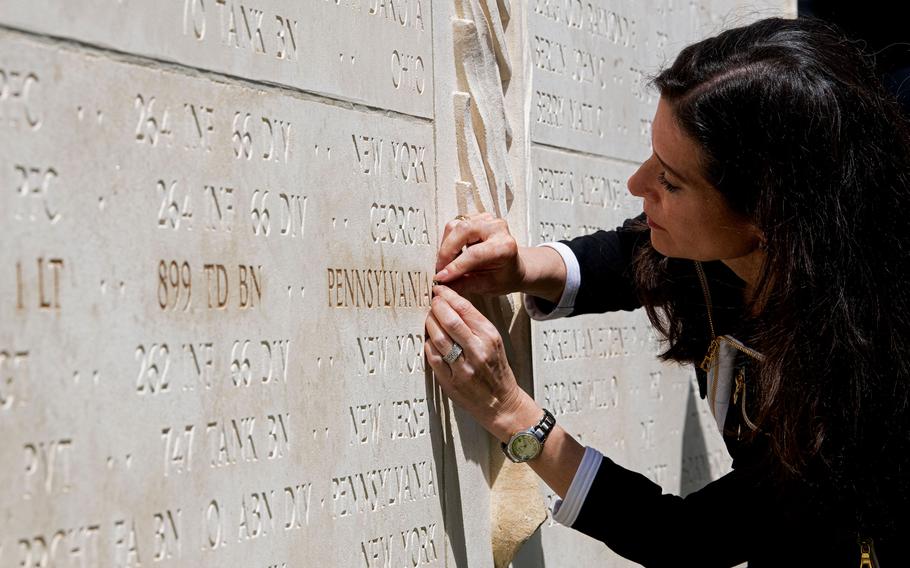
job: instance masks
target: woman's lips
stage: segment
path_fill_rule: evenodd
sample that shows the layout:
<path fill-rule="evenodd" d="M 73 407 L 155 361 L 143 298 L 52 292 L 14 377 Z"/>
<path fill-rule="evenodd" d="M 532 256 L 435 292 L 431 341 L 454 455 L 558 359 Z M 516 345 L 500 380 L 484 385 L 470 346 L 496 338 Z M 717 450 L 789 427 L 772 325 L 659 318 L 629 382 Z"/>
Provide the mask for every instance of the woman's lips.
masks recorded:
<path fill-rule="evenodd" d="M 656 223 L 649 217 L 647 217 L 647 222 L 649 227 L 653 229 L 664 230 L 666 230 L 664 228 Z"/>

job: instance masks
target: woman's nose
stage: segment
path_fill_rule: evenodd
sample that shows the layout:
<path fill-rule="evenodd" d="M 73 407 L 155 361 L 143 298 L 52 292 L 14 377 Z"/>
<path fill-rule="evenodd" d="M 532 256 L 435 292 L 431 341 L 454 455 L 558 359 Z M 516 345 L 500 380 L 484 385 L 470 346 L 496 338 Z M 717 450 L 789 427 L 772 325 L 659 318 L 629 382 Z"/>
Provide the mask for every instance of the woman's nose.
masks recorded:
<path fill-rule="evenodd" d="M 644 163 L 630 177 L 627 182 L 627 186 L 630 193 L 635 197 L 644 198 L 646 190 L 646 185 L 643 180 L 643 175 Z"/>
<path fill-rule="evenodd" d="M 654 158 L 652 156 L 642 164 L 628 180 L 627 184 L 629 192 L 634 196 L 650 201 L 657 199 L 660 194 L 656 192 L 657 188 L 656 173 L 653 162 Z"/>

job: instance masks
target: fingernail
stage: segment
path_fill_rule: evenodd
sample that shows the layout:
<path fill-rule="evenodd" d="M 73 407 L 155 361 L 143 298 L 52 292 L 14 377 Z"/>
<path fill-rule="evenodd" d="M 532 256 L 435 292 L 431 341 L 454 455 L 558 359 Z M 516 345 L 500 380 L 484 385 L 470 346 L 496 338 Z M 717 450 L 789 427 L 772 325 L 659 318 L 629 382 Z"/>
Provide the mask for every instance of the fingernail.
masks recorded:
<path fill-rule="evenodd" d="M 443 269 L 436 274 L 436 279 L 439 280 L 446 278 L 449 274 L 447 269 Z"/>

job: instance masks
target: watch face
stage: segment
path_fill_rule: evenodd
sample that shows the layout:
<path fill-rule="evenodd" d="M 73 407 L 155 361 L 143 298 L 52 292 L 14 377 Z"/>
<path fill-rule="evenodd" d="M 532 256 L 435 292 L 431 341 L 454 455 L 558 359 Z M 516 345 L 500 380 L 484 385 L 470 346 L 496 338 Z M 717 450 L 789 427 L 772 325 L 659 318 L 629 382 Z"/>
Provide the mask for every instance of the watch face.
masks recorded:
<path fill-rule="evenodd" d="M 509 448 L 513 456 L 524 461 L 531 459 L 537 456 L 540 450 L 540 441 L 532 434 L 524 432 L 517 435 L 510 443 Z"/>

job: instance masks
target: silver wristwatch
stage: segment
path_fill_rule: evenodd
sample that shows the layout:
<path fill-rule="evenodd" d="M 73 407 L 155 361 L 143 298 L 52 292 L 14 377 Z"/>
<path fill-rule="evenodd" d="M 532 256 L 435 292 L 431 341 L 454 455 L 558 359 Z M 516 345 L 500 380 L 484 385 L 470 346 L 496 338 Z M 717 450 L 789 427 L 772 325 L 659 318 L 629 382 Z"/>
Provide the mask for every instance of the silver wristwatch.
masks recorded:
<path fill-rule="evenodd" d="M 508 459 L 516 463 L 526 462 L 535 458 L 541 453 L 544 443 L 555 425 L 555 418 L 549 410 L 544 409 L 544 414 L 538 424 L 528 429 L 517 432 L 511 436 L 508 442 L 501 443 L 501 449 Z"/>

